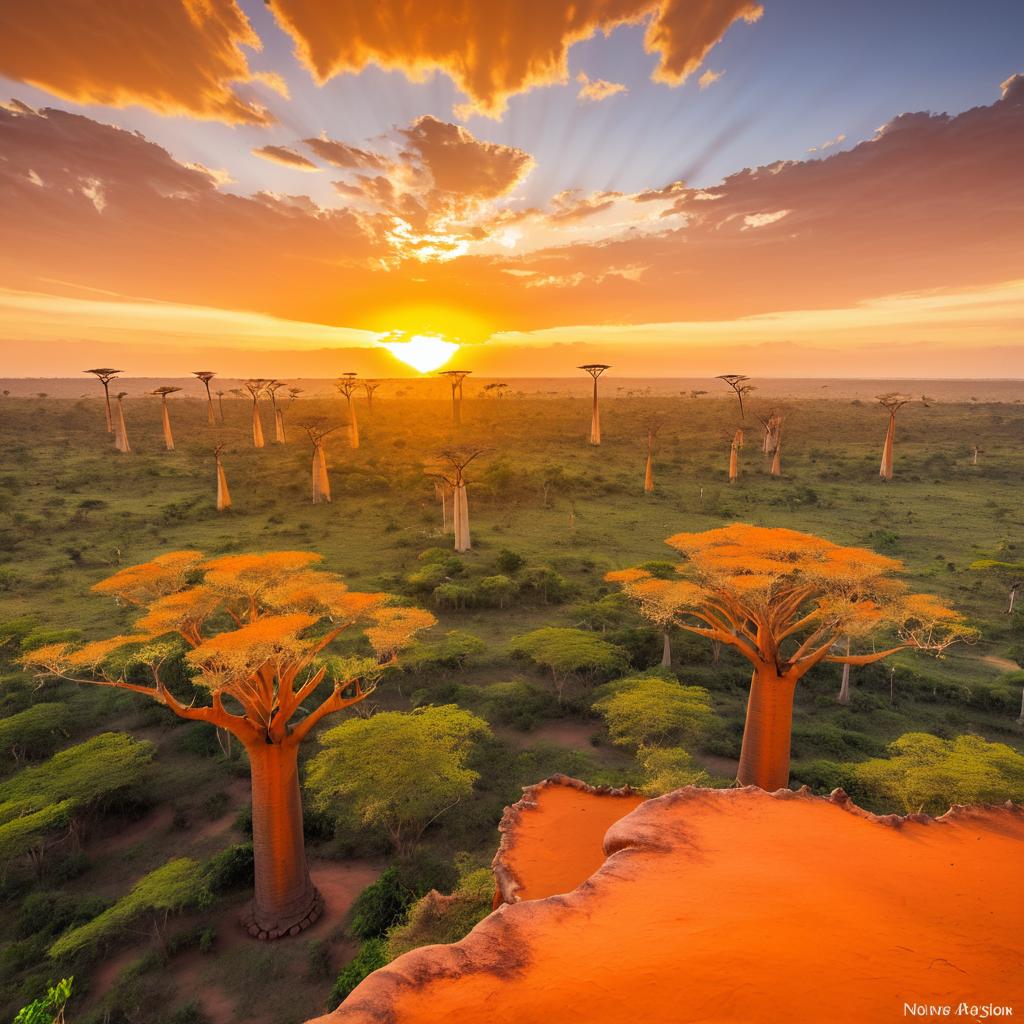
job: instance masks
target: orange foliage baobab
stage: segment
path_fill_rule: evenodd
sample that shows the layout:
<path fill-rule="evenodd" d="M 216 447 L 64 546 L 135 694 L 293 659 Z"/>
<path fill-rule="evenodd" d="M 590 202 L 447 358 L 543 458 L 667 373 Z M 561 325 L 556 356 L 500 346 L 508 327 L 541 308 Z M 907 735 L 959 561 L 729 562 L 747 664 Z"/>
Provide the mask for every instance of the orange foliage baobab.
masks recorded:
<path fill-rule="evenodd" d="M 864 666 L 910 647 L 940 654 L 953 643 L 974 639 L 975 631 L 965 625 L 961 616 L 930 595 L 912 594 L 898 576 L 902 563 L 862 548 L 842 547 L 815 536 L 787 529 L 737 524 L 700 533 L 679 533 L 666 541 L 685 557 L 678 580 L 657 579 L 643 569 L 629 569 L 608 574 L 654 623 L 661 624 L 670 615 L 675 626 L 734 648 L 752 664 L 753 669 L 738 776 L 739 782 L 773 790 L 788 786 L 793 702 L 796 684 L 821 661 Z M 889 645 L 863 653 L 834 653 L 839 641 L 861 642 L 880 637 Z"/>
<path fill-rule="evenodd" d="M 585 364 L 576 368 L 586 371 L 593 379 L 592 404 L 592 415 L 589 441 L 591 445 L 597 446 L 601 445 L 601 433 L 598 388 L 598 380 L 605 371 L 611 368 L 609 364 Z"/>
<path fill-rule="evenodd" d="M 214 371 L 193 371 L 193 375 L 199 379 L 204 384 L 207 396 L 207 413 L 208 425 L 215 426 L 216 420 L 210 385 L 212 378 L 216 375 Z"/>
<path fill-rule="evenodd" d="M 109 382 L 122 372 L 121 370 L 112 368 L 96 368 L 83 371 L 97 377 L 104 389 L 105 401 L 105 414 L 106 428 L 108 433 L 112 433 L 114 430 L 109 390 Z"/>
<path fill-rule="evenodd" d="M 175 446 L 170 421 L 167 401 L 168 395 L 181 391 L 181 387 L 171 386 L 163 386 L 155 389 L 152 393 L 161 397 L 162 407 L 162 423 L 165 446 L 168 451 L 175 451 Z"/>
<path fill-rule="evenodd" d="M 133 691 L 164 705 L 182 718 L 205 722 L 232 734 L 244 745 L 251 763 L 255 899 L 243 922 L 254 937 L 274 938 L 297 933 L 319 917 L 323 903 L 309 876 L 304 844 L 298 766 L 298 747 L 324 717 L 356 704 L 372 692 L 382 671 L 419 631 L 433 624 L 433 616 L 421 609 L 388 607 L 389 594 L 350 592 L 339 575 L 314 568 L 319 554 L 291 551 L 223 556 L 208 560 L 198 551 L 177 551 L 125 569 L 94 586 L 95 591 L 141 609 L 133 632 L 77 648 L 61 642 L 32 651 L 23 661 L 40 674 Z M 167 667 L 183 648 L 195 688 L 209 694 L 209 704 L 186 703 L 170 691 Z M 373 655 L 325 659 L 325 652 L 341 631 L 359 626 Z"/>

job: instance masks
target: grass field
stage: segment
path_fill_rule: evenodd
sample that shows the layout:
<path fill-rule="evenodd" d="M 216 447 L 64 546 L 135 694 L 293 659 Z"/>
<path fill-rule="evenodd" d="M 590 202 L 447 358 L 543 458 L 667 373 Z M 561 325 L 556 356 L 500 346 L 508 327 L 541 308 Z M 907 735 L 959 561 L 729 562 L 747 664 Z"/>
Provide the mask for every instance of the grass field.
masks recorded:
<path fill-rule="evenodd" d="M 882 664 L 852 671 L 852 704 L 838 705 L 839 666 L 819 666 L 799 687 L 795 719 L 793 781 L 821 784 L 813 764 L 879 756 L 887 742 L 906 732 L 972 733 L 1024 750 L 1024 732 L 1017 723 L 1024 677 L 1024 616 L 1005 614 L 1010 577 L 969 568 L 977 559 L 1024 561 L 1024 407 L 1010 402 L 914 403 L 899 413 L 895 479 L 886 485 L 877 476 L 886 416 L 875 403 L 859 400 L 783 400 L 783 478 L 768 476 L 755 415 L 749 414 L 739 482 L 726 482 L 729 439 L 739 423 L 735 401 L 712 397 L 612 397 L 603 403 L 603 445 L 586 444 L 590 405 L 585 397 L 476 399 L 465 402 L 463 428 L 453 437 L 446 402 L 389 398 L 380 390 L 371 413 L 359 402 L 361 448 L 352 451 L 341 428 L 327 440 L 333 503 L 310 503 L 310 446 L 299 424 L 314 417 L 342 424 L 342 402 L 323 398 L 285 405 L 288 444 L 274 445 L 270 415 L 264 414 L 267 448 L 252 449 L 248 401 L 225 400 L 226 424 L 209 428 L 202 401 L 170 400 L 177 451 L 164 451 L 156 399 L 131 399 L 126 409 L 133 454 L 118 454 L 105 430 L 100 400 L 9 398 L 0 400 L 0 621 L 26 620 L 42 629 L 77 630 L 89 640 L 124 630 L 131 616 L 88 588 L 117 569 L 170 550 L 195 547 L 209 554 L 276 549 L 314 550 L 359 590 L 392 590 L 433 609 L 440 622 L 422 641 L 436 644 L 449 630 L 472 633 L 485 644 L 461 669 L 426 663 L 415 671 L 391 672 L 372 700 L 380 709 L 456 701 L 482 712 L 481 687 L 519 679 L 550 688 L 544 674 L 508 653 L 511 638 L 542 625 L 593 627 L 591 604 L 612 589 L 601 579 L 608 570 L 670 557 L 666 536 L 739 521 L 809 531 L 843 544 L 863 545 L 904 560 L 912 587 L 937 594 L 967 615 L 982 637 L 938 660 L 905 651 Z M 125 729 L 157 743 L 154 783 L 127 846 L 117 819 L 100 826 L 75 865 L 65 860 L 41 883 L 11 871 L 1 892 L 0 1012 L 9 1014 L 53 972 L 41 944 L 17 922 L 28 894 L 42 890 L 77 900 L 87 893 L 115 898 L 129 879 L 181 852 L 204 858 L 242 839 L 233 818 L 246 804 L 245 766 L 221 756 L 205 726 L 183 725 L 142 698 L 61 684 L 45 691 L 76 706 L 75 742 L 101 729 Z M 76 965 L 83 1000 L 78 1021 L 244 1021 L 289 1024 L 320 1012 L 334 973 L 353 952 L 338 914 L 322 936 L 324 955 L 303 939 L 268 950 L 237 941 L 229 923 L 242 894 L 187 917 L 181 933 L 217 929 L 213 952 L 226 972 L 214 986 L 208 961 L 183 939 L 170 970 L 158 969 L 146 944 Z M 578 685 L 563 707 L 552 702 L 522 726 L 494 717 L 495 736 L 481 760 L 477 796 L 428 833 L 425 852 L 442 864 L 462 850 L 483 865 L 493 853 L 500 810 L 526 784 L 559 769 L 595 782 L 636 782 L 639 772 L 631 754 L 612 746 Z M 470 592 L 507 550 L 524 560 L 520 573 L 549 566 L 550 589 L 521 587 L 506 607 L 439 607 L 429 585 L 409 579 L 424 570 L 423 551 L 451 546 L 429 470 L 438 451 L 453 444 L 487 449 L 468 471 L 473 550 L 446 565 L 445 573 Z M 708 687 L 721 725 L 695 753 L 722 785 L 738 755 L 749 667 L 725 650 L 718 661 L 702 640 L 675 636 L 675 670 L 681 681 Z M 326 865 L 358 862 L 372 878 L 388 861 L 373 837 L 315 836 L 311 853 Z M 632 613 L 605 626 L 605 637 L 625 647 L 637 671 L 658 664 L 659 637 Z M 8 658 L 0 715 L 14 713 L 38 698 Z M 235 508 L 219 515 L 214 508 L 214 447 L 221 442 Z M 659 416 L 654 495 L 642 493 L 647 419 Z M 207 995 L 191 1010 L 197 978 Z"/>

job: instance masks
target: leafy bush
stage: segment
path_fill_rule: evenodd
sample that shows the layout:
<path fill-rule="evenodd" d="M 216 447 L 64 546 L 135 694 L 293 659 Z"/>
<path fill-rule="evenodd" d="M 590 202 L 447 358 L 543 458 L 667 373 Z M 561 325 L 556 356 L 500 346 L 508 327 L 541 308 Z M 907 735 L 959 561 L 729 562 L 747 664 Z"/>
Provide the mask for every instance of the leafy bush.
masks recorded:
<path fill-rule="evenodd" d="M 618 745 L 636 748 L 694 739 L 706 730 L 713 716 L 710 695 L 703 687 L 688 686 L 651 676 L 634 676 L 607 684 L 599 689 L 593 706 L 604 717 L 612 742 Z"/>
<path fill-rule="evenodd" d="M 493 683 L 475 691 L 482 713 L 493 724 L 510 725 L 523 730 L 528 730 L 534 727 L 540 719 L 553 715 L 557 712 L 556 703 L 549 692 L 523 681 Z"/>
<path fill-rule="evenodd" d="M 356 956 L 338 975 L 327 1001 L 327 1010 L 334 1010 L 358 985 L 366 977 L 374 971 L 386 965 L 387 961 L 383 939 L 369 939 L 362 944 Z"/>
<path fill-rule="evenodd" d="M 509 576 L 514 574 L 526 564 L 526 559 L 520 555 L 508 549 L 502 549 L 499 553 L 495 562 L 495 566 L 500 573 Z"/>
<path fill-rule="evenodd" d="M 254 883 L 254 855 L 252 843 L 234 845 L 219 852 L 208 861 L 206 867 L 207 886 L 212 893 L 219 895 L 242 888 L 251 888 Z"/>
<path fill-rule="evenodd" d="M 55 891 L 35 891 L 26 896 L 20 907 L 17 922 L 17 935 L 22 938 L 37 936 L 54 936 L 68 929 L 87 922 L 107 909 L 109 902 L 100 897 L 88 896 L 79 897 Z"/>
<path fill-rule="evenodd" d="M 538 665 L 549 670 L 560 701 L 566 683 L 571 676 L 607 678 L 626 668 L 626 656 L 620 648 L 591 633 L 577 629 L 561 627 L 544 627 L 512 639 L 511 653 L 528 657 Z"/>
<path fill-rule="evenodd" d="M 653 796 L 662 794 L 689 785 L 700 785 L 707 781 L 707 774 L 697 765 L 686 751 L 680 748 L 641 747 L 637 756 L 644 774 L 643 791 Z"/>
<path fill-rule="evenodd" d="M 472 634 L 455 630 L 447 633 L 442 640 L 436 642 L 417 644 L 406 652 L 402 661 L 402 668 L 408 671 L 419 671 L 436 668 L 457 669 L 464 668 L 471 659 L 483 655 L 488 649 L 484 641 Z"/>
<path fill-rule="evenodd" d="M 408 886 L 397 866 L 391 866 L 385 870 L 377 880 L 361 892 L 352 905 L 349 930 L 357 939 L 381 938 L 393 924 L 401 920 L 418 895 L 415 891 Z"/>
<path fill-rule="evenodd" d="M 74 719 L 71 709 L 63 703 L 38 703 L 27 708 L 23 711 L 0 720 L 0 751 L 16 761 L 52 753 L 61 738 L 68 735 Z"/>

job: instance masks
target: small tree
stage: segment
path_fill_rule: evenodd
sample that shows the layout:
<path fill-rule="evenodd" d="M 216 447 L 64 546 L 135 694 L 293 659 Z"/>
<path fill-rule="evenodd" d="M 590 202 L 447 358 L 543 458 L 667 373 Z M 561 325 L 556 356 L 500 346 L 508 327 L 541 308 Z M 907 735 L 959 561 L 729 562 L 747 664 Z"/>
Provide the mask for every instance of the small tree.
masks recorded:
<path fill-rule="evenodd" d="M 166 450 L 171 451 L 175 451 L 175 446 L 169 416 L 169 412 L 167 400 L 168 396 L 182 390 L 180 387 L 172 386 L 162 386 L 153 390 L 152 394 L 160 397 L 161 399 L 163 434 L 165 443 Z"/>
<path fill-rule="evenodd" d="M 738 374 L 725 374 L 723 375 L 718 375 L 717 379 L 723 380 L 734 392 L 738 400 L 741 423 L 745 418 L 745 413 L 743 401 L 744 397 L 755 389 L 755 386 L 746 383 L 751 379 L 747 376 Z"/>
<path fill-rule="evenodd" d="M 222 454 L 225 444 L 216 445 L 215 452 L 216 496 L 216 508 L 218 512 L 230 510 L 232 502 L 223 465 Z"/>
<path fill-rule="evenodd" d="M 738 524 L 701 533 L 679 533 L 667 541 L 686 558 L 678 569 L 685 577 L 676 581 L 657 579 L 641 568 L 613 575 L 634 600 L 675 605 L 677 627 L 737 649 L 753 666 L 738 781 L 775 791 L 788 785 L 793 699 L 797 682 L 821 661 L 861 665 L 877 662 L 907 647 L 941 654 L 950 645 L 976 636 L 958 614 L 930 595 L 911 594 L 896 574 L 904 570 L 900 562 L 864 549 L 839 546 L 821 538 L 791 530 Z M 864 641 L 888 634 L 892 646 L 855 654 L 834 654 L 834 644 L 846 637 Z"/>
<path fill-rule="evenodd" d="M 123 403 L 123 399 L 127 396 L 127 392 L 120 392 L 115 396 L 117 405 L 115 420 L 115 446 L 117 450 L 123 453 L 130 453 L 131 449 L 127 433 Z"/>
<path fill-rule="evenodd" d="M 473 371 L 453 370 L 441 371 L 440 375 L 448 379 L 451 387 L 452 407 L 452 423 L 455 428 L 461 427 L 462 417 L 463 384 L 465 379 Z"/>
<path fill-rule="evenodd" d="M 74 977 L 62 978 L 56 985 L 49 985 L 45 995 L 22 1008 L 15 1017 L 13 1024 L 65 1024 L 65 1007 L 71 996 Z"/>
<path fill-rule="evenodd" d="M 880 468 L 880 478 L 885 481 L 890 481 L 893 477 L 894 464 L 893 453 L 896 419 L 896 412 L 914 399 L 908 396 L 895 393 L 888 393 L 877 397 L 878 402 L 887 410 L 889 415 Z"/>
<path fill-rule="evenodd" d="M 29 758 L 52 752 L 59 739 L 68 735 L 74 719 L 71 709 L 60 703 L 41 702 L 33 705 L 22 711 L 0 720 L 0 749 L 17 764 Z"/>
<path fill-rule="evenodd" d="M 597 446 L 601 445 L 601 431 L 599 401 L 598 381 L 602 374 L 612 367 L 608 364 L 584 364 L 576 368 L 583 370 L 593 378 L 592 399 L 592 412 L 591 427 L 589 439 L 591 445 Z"/>
<path fill-rule="evenodd" d="M 477 743 L 491 734 L 485 721 L 454 705 L 421 708 L 410 713 L 382 712 L 367 719 L 352 719 L 326 732 L 321 739 L 323 749 L 310 762 L 306 784 L 320 808 L 329 811 L 341 807 L 343 815 L 364 826 L 382 829 L 398 853 L 407 857 L 417 846 L 426 828 L 470 794 L 479 773 L 466 764 Z"/>
<path fill-rule="evenodd" d="M 645 423 L 645 428 L 647 444 L 647 451 L 645 467 L 644 486 L 645 493 L 653 493 L 654 489 L 653 464 L 653 459 L 655 439 L 663 424 L 661 417 L 649 417 Z"/>
<path fill-rule="evenodd" d="M 110 402 L 109 385 L 110 381 L 123 371 L 111 368 L 96 368 L 82 371 L 96 376 L 103 386 L 105 398 L 105 414 L 106 428 L 108 433 L 113 433 L 113 425 L 112 412 Z M 45 394 L 41 394 L 40 397 L 45 397 Z"/>
<path fill-rule="evenodd" d="M 312 504 L 328 503 L 332 501 L 330 481 L 324 444 L 327 436 L 338 428 L 328 428 L 316 422 L 302 424 L 312 445 L 312 464 L 311 468 L 312 498 Z"/>
<path fill-rule="evenodd" d="M 625 670 L 627 663 L 625 652 L 619 647 L 583 630 L 560 627 L 543 627 L 512 640 L 511 653 L 527 657 L 550 672 L 559 703 L 563 702 L 565 686 L 571 677 L 593 678 L 602 676 L 606 678 Z"/>
<path fill-rule="evenodd" d="M 243 388 L 249 394 L 252 401 L 252 434 L 254 447 L 261 450 L 265 445 L 264 437 L 259 409 L 259 399 L 264 394 L 266 386 L 269 382 L 264 379 L 250 379 L 243 383 Z"/>
<path fill-rule="evenodd" d="M 197 551 L 178 551 L 123 570 L 92 588 L 142 610 L 133 634 L 96 642 L 77 650 L 62 642 L 31 651 L 22 660 L 42 674 L 132 691 L 164 705 L 180 717 L 209 723 L 233 734 L 248 752 L 252 785 L 256 895 L 248 921 L 251 934 L 270 939 L 296 933 L 320 916 L 322 901 L 310 879 L 305 855 L 298 771 L 298 747 L 324 717 L 356 704 L 372 692 L 385 664 L 434 618 L 419 609 L 403 609 L 404 617 L 385 607 L 390 595 L 351 592 L 337 574 L 312 569 L 320 555 L 291 551 L 223 556 L 208 561 Z M 168 666 L 183 644 L 195 687 L 210 694 L 210 704 L 184 703 L 168 687 Z M 326 650 L 342 631 L 359 624 L 374 655 L 324 660 Z"/>
<path fill-rule="evenodd" d="M 714 717 L 709 692 L 701 687 L 684 685 L 653 676 L 634 676 L 607 684 L 600 688 L 593 706 L 603 717 L 613 744 L 635 748 L 679 744 L 694 740 L 704 732 Z"/>
<path fill-rule="evenodd" d="M 367 412 L 372 418 L 373 412 L 373 402 L 375 391 L 382 385 L 383 381 L 369 380 L 364 380 L 362 384 L 367 400 Z"/>
<path fill-rule="evenodd" d="M 216 422 L 210 384 L 210 382 L 216 374 L 214 371 L 205 371 L 192 371 L 193 375 L 199 379 L 204 385 L 207 397 L 207 413 L 208 425 L 214 426 Z"/>
<path fill-rule="evenodd" d="M 890 758 L 867 760 L 851 767 L 858 782 L 872 792 L 897 804 L 907 813 L 922 811 L 937 814 L 944 812 L 952 803 L 975 804 L 993 804 L 1010 800 L 1016 802 L 1024 801 L 1024 755 L 1004 744 L 987 742 L 978 736 L 965 735 L 949 740 L 924 733 L 907 733 L 889 745 Z"/>
<path fill-rule="evenodd" d="M 275 434 L 275 443 L 282 444 L 286 443 L 286 435 L 285 431 L 282 411 L 278 403 L 276 396 L 277 391 L 284 387 L 284 383 L 276 380 L 269 380 L 265 386 L 265 391 L 269 396 L 271 400 Z"/>
<path fill-rule="evenodd" d="M 362 382 L 357 381 L 355 372 L 348 372 L 336 382 L 336 386 L 340 393 L 345 396 L 347 407 L 349 444 L 351 448 L 356 449 L 360 447 L 359 430 L 354 396 L 357 390 L 362 387 Z"/>
<path fill-rule="evenodd" d="M 446 464 L 446 469 L 434 471 L 433 475 L 451 490 L 453 497 L 454 550 L 458 553 L 463 553 L 471 548 L 471 542 L 466 472 L 465 471 L 469 464 L 485 452 L 485 449 L 446 449 L 439 453 L 439 459 Z"/>
<path fill-rule="evenodd" d="M 137 882 L 130 892 L 92 920 L 66 932 L 51 945 L 48 955 L 54 959 L 71 957 L 85 949 L 97 946 L 137 924 L 140 919 L 146 920 L 163 953 L 167 953 L 166 926 L 170 914 L 205 900 L 206 892 L 202 866 L 189 858 L 178 858 L 149 873 Z"/>

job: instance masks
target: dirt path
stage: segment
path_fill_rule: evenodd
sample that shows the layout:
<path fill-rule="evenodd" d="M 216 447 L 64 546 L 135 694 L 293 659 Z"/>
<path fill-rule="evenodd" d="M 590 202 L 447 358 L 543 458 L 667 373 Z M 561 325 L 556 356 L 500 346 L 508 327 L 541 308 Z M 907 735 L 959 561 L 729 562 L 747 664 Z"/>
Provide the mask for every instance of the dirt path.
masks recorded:
<path fill-rule="evenodd" d="M 1015 672 L 1021 670 L 1021 666 L 1015 661 L 997 656 L 991 655 L 985 655 L 980 660 L 984 663 L 998 669 L 1002 672 Z"/>
<path fill-rule="evenodd" d="M 711 754 L 698 754 L 693 755 L 696 762 L 713 775 L 725 778 L 735 779 L 739 768 L 739 760 Z"/>

